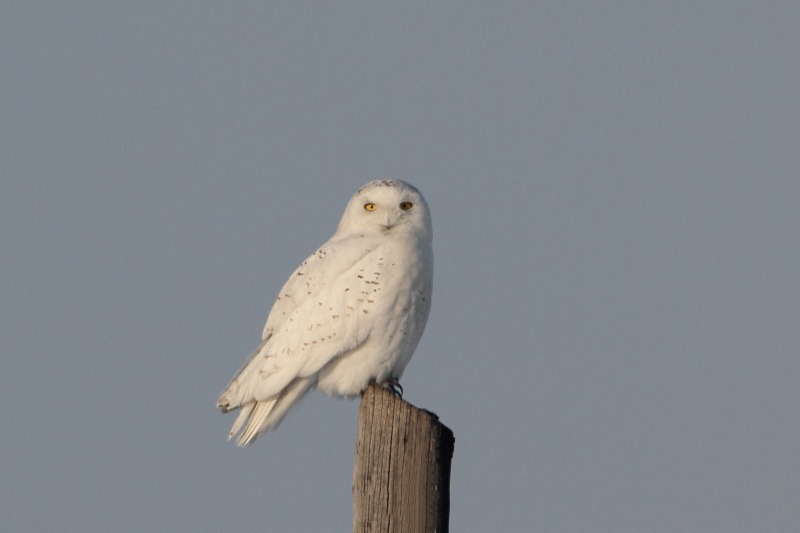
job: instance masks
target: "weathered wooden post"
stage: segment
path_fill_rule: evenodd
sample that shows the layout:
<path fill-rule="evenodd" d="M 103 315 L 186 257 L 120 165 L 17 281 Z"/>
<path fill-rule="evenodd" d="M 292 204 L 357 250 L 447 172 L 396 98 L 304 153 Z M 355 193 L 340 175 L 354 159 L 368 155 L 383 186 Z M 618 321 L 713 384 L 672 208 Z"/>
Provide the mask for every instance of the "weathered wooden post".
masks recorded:
<path fill-rule="evenodd" d="M 451 430 L 439 422 L 437 415 L 413 406 L 383 387 L 371 384 L 364 394 L 360 405 L 353 484 L 354 504 L 353 533 L 375 532 L 392 533 L 448 532 L 449 516 L 449 483 L 451 462 L 454 446 L 454 436 Z"/>

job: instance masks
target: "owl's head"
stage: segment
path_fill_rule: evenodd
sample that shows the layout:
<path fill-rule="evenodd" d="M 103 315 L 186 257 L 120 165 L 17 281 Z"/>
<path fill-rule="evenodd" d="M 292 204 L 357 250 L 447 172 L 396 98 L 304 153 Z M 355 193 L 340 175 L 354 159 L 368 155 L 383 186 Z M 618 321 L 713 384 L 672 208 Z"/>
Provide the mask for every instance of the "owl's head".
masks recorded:
<path fill-rule="evenodd" d="M 430 212 L 424 197 L 414 186 L 399 180 L 375 180 L 364 185 L 350 200 L 337 229 L 337 234 L 376 232 L 402 232 L 415 233 L 419 238 L 432 240 L 432 228 Z"/>

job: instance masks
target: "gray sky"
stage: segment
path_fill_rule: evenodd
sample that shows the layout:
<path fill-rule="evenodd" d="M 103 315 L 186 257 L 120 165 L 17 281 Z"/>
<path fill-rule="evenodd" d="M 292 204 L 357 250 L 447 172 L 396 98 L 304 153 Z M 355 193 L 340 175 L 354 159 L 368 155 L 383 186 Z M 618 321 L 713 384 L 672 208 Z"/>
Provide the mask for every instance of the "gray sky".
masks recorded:
<path fill-rule="evenodd" d="M 351 193 L 373 178 L 401 178 L 421 188 L 433 210 L 436 260 L 434 307 L 425 335 L 403 379 L 406 400 L 436 412 L 455 433 L 451 524 L 453 531 L 787 532 L 800 530 L 800 178 L 800 4 L 794 1 L 757 3 L 615 2 L 239 2 L 6 2 L 0 8 L 0 243 L 2 247 L 2 391 L 7 405 L 0 412 L 0 521 L 8 531 L 348 531 L 351 523 L 351 479 L 358 403 L 311 394 L 278 429 L 247 450 L 224 441 L 233 418 L 216 412 L 215 398 L 255 345 L 275 295 L 293 268 L 331 235 Z"/>

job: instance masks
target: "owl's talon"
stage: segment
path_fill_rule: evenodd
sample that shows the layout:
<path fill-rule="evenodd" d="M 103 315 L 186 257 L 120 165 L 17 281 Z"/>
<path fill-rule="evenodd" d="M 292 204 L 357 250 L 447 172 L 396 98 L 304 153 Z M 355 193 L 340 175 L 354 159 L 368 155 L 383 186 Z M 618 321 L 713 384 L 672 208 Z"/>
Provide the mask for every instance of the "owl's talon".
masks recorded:
<path fill-rule="evenodd" d="M 392 378 L 383 386 L 402 399 L 403 395 L 403 388 L 400 384 L 398 378 Z"/>

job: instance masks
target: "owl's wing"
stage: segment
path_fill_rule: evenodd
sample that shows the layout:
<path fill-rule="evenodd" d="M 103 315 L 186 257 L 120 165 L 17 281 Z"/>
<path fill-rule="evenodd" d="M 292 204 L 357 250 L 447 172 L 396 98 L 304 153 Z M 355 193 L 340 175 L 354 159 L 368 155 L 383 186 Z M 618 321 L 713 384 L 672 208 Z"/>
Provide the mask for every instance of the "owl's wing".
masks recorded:
<path fill-rule="evenodd" d="M 369 309 L 375 298 L 365 284 L 365 277 L 373 272 L 380 245 L 370 239 L 358 235 L 341 239 L 334 238 L 304 261 L 293 273 L 282 289 L 266 323 L 262 345 L 254 352 L 220 398 L 219 405 L 224 410 L 230 410 L 250 402 L 265 400 L 279 393 L 296 379 L 310 377 L 331 360 L 359 346 L 369 335 L 370 323 Z"/>

